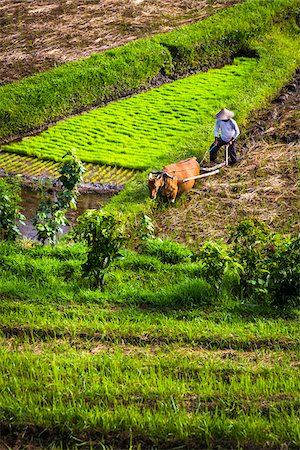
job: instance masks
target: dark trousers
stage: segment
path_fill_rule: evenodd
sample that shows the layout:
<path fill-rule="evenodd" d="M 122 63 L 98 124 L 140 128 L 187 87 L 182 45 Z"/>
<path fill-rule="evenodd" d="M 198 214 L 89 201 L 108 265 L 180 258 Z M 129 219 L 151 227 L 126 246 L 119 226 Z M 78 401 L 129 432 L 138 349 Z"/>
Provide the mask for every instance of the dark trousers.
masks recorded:
<path fill-rule="evenodd" d="M 228 144 L 229 143 L 224 141 L 220 138 L 218 138 L 218 142 L 217 144 L 213 143 L 210 148 L 210 161 L 212 162 L 216 161 L 218 152 L 221 147 Z M 229 156 L 229 162 L 234 165 L 237 161 L 236 147 L 236 143 L 234 140 L 231 145 L 230 143 L 228 148 Z"/>

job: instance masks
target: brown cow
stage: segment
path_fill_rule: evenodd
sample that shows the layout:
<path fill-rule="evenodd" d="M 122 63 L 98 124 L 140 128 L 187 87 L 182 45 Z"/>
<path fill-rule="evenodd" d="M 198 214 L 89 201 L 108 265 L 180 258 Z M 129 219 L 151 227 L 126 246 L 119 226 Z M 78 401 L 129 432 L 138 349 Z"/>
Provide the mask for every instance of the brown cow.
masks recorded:
<path fill-rule="evenodd" d="M 171 202 L 174 203 L 177 195 L 187 192 L 194 186 L 195 179 L 184 181 L 185 179 L 199 175 L 200 171 L 200 166 L 195 157 L 163 167 L 162 171 L 156 172 L 150 172 L 148 179 L 148 183 L 150 198 L 152 199 L 156 198 L 158 192 L 164 197 L 171 199 Z"/>

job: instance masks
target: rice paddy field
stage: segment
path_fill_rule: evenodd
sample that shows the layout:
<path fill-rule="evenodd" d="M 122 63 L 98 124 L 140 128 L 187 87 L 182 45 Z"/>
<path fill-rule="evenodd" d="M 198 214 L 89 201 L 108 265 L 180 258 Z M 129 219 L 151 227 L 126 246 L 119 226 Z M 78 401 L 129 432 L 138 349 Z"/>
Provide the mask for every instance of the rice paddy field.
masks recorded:
<path fill-rule="evenodd" d="M 225 105 L 235 111 L 240 123 L 245 121 L 250 111 L 268 99 L 272 92 L 276 92 L 281 83 L 282 77 L 289 77 L 291 67 L 284 67 L 283 64 L 293 47 L 294 43 L 291 38 L 285 37 L 278 30 L 265 40 L 261 58 L 236 58 L 235 64 L 212 70 L 185 78 L 124 100 L 113 102 L 106 106 L 60 122 L 40 134 L 9 145 L 1 146 L 5 151 L 57 161 L 68 151 L 75 148 L 79 158 L 85 162 L 142 170 L 153 168 L 159 169 L 163 164 L 179 156 L 202 156 L 209 146 L 213 133 L 215 112 Z M 297 52 L 290 62 L 293 67 L 297 62 Z M 284 40 L 285 45 L 277 47 L 273 43 Z"/>
<path fill-rule="evenodd" d="M 297 0 L 267 2 L 264 18 L 259 25 L 261 30 L 265 19 L 268 24 L 268 33 L 256 36 L 253 27 L 245 46 L 251 57 L 239 56 L 230 64 L 190 76 L 60 121 L 41 133 L 1 147 L 0 164 L 5 172 L 22 174 L 30 177 L 43 176 L 56 177 L 58 164 L 65 153 L 74 148 L 87 170 L 84 181 L 127 185 L 104 206 L 105 212 L 122 214 L 130 240 L 127 246 L 108 268 L 103 290 L 93 288 L 82 269 L 88 250 L 84 242 L 74 242 L 72 235 L 67 235 L 55 246 L 41 245 L 28 239 L 0 243 L 0 449 L 17 450 L 177 450 L 182 449 L 237 450 L 295 450 L 300 448 L 300 334 L 300 313 L 295 302 L 286 307 L 238 295 L 239 277 L 236 272 L 227 270 L 218 289 L 204 274 L 205 261 L 197 259 L 197 253 L 204 240 L 201 230 L 202 216 L 226 230 L 226 205 L 230 210 L 232 224 L 237 221 L 236 210 L 244 218 L 256 213 L 255 204 L 250 201 L 239 209 L 228 195 L 229 191 L 238 196 L 253 192 L 252 180 L 246 180 L 245 173 L 249 173 L 257 187 L 269 172 L 274 172 L 277 181 L 275 195 L 264 196 L 265 203 L 274 201 L 287 210 L 290 205 L 280 191 L 280 186 L 287 186 L 291 196 L 296 197 L 298 165 L 295 142 L 282 165 L 274 156 L 277 147 L 271 143 L 267 153 L 263 144 L 257 150 L 263 159 L 272 159 L 273 165 L 263 166 L 253 155 L 251 168 L 237 169 L 237 180 L 224 177 L 217 190 L 207 184 L 205 194 L 198 203 L 182 197 L 174 207 L 172 218 L 169 205 L 149 202 L 143 170 L 160 168 L 165 163 L 188 156 L 202 157 L 212 141 L 216 111 L 225 106 L 234 111 L 242 131 L 253 111 L 264 108 L 292 78 L 300 63 L 299 26 L 294 22 L 286 26 L 270 19 L 273 7 L 288 19 L 287 5 L 297 8 Z M 144 233 L 178 237 L 191 247 L 152 236 L 145 242 Z M 201 211 L 202 201 L 206 194 L 224 199 L 223 203 L 213 198 L 211 210 Z M 287 214 L 284 226 L 284 237 L 299 220 Z M 145 218 L 151 222 L 155 217 L 160 230 L 145 230 Z M 271 191 L 274 180 L 256 192 L 261 197 Z M 276 222 L 270 209 L 262 208 L 268 222 Z M 278 182 L 281 171 L 292 181 L 287 185 Z M 255 17 L 255 5 L 265 6 L 258 0 L 248 2 Z M 218 237 L 212 228 L 205 225 L 211 241 Z M 189 37 L 181 36 L 185 51 L 189 51 Z M 223 215 L 211 214 L 216 206 L 225 210 Z M 198 213 L 196 221 L 189 212 L 191 207 Z"/>
<path fill-rule="evenodd" d="M 154 164 L 159 165 L 161 160 L 166 159 L 184 141 L 188 140 L 188 135 L 195 132 L 199 126 L 203 128 L 208 120 L 213 117 L 213 112 L 220 107 L 220 96 L 223 103 L 229 101 L 230 95 L 234 88 L 244 83 L 257 64 L 255 60 L 236 60 L 235 65 L 189 77 L 136 96 L 109 104 L 109 105 L 66 120 L 57 124 L 39 135 L 8 146 L 4 146 L 4 149 L 14 152 L 36 156 L 49 159 L 59 160 L 66 151 L 76 147 L 78 157 L 83 161 L 121 166 L 138 169 L 145 169 Z"/>
<path fill-rule="evenodd" d="M 5 173 L 14 174 L 12 175 L 18 174 L 26 177 L 39 179 L 40 178 L 50 178 L 57 179 L 59 172 L 58 173 L 59 164 L 53 161 L 41 159 L 41 158 L 25 156 L 17 154 L 12 154 L 8 152 L 0 152 L 0 166 Z M 103 185 L 108 184 L 113 186 L 117 185 L 119 186 L 133 180 L 136 176 L 136 172 L 135 170 L 109 166 L 87 163 L 84 165 L 85 171 L 82 182 L 84 183 L 99 184 Z"/>

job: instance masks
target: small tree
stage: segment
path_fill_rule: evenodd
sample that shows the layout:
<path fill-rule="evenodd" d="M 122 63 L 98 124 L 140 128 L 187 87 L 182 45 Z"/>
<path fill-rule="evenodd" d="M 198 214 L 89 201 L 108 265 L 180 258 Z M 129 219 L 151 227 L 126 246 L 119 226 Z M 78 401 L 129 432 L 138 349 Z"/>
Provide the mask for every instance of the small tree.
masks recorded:
<path fill-rule="evenodd" d="M 21 209 L 20 205 L 21 199 L 20 195 L 21 193 L 21 188 L 19 179 L 16 177 L 14 178 L 4 178 L 0 179 L 0 236 L 2 240 L 14 240 L 21 234 L 19 229 L 17 225 L 17 221 L 23 224 L 25 219 L 24 215 L 20 213 Z"/>
<path fill-rule="evenodd" d="M 87 210 L 86 212 L 77 219 L 77 225 L 74 231 L 75 240 L 84 239 L 88 245 L 87 260 L 82 266 L 85 276 L 89 277 L 92 286 L 102 289 L 104 284 L 104 277 L 110 264 L 118 255 L 120 249 L 128 238 L 124 231 L 124 221 L 119 217 L 113 214 L 99 210 Z"/>
<path fill-rule="evenodd" d="M 37 238 L 44 245 L 47 240 L 51 245 L 55 245 L 57 241 L 58 234 L 62 232 L 63 226 L 67 226 L 68 221 L 65 215 L 65 210 L 61 210 L 57 202 L 53 201 L 48 193 L 40 203 L 36 215 L 33 220 L 33 224 L 37 230 Z"/>
<path fill-rule="evenodd" d="M 59 233 L 69 222 L 65 215 L 68 209 L 72 208 L 76 209 L 77 205 L 78 189 L 78 185 L 81 180 L 85 170 L 81 162 L 77 157 L 74 150 L 69 152 L 62 158 L 62 164 L 59 170 L 60 175 L 58 179 L 59 185 L 58 190 L 51 189 L 52 196 L 50 193 L 43 193 L 43 198 L 39 205 L 35 218 L 33 219 L 33 223 L 37 230 L 37 239 L 43 243 L 43 246 L 47 240 L 51 244 L 55 244 Z"/>
<path fill-rule="evenodd" d="M 229 247 L 225 243 L 211 241 L 207 241 L 202 246 L 197 254 L 197 258 L 201 260 L 202 264 L 202 268 L 201 273 L 209 284 L 215 288 L 217 294 L 219 294 L 221 290 L 225 275 L 229 272 L 235 275 L 239 283 L 240 279 L 240 276 L 243 271 L 243 267 L 231 256 Z"/>
<path fill-rule="evenodd" d="M 58 180 L 62 185 L 62 190 L 58 192 L 57 198 L 57 202 L 61 210 L 62 209 L 67 209 L 72 208 L 76 209 L 77 205 L 78 189 L 78 185 L 82 180 L 83 174 L 85 173 L 85 169 L 82 163 L 76 155 L 75 150 L 67 152 L 64 156 L 62 161 L 62 165 L 59 169 L 60 176 L 59 176 Z"/>

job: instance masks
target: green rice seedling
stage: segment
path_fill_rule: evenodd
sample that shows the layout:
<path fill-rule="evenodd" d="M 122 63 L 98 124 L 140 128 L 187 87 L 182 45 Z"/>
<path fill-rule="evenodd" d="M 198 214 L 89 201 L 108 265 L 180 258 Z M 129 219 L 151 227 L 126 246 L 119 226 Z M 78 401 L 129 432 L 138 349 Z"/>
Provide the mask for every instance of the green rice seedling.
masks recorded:
<path fill-rule="evenodd" d="M 93 55 L 89 58 L 65 64 L 45 73 L 30 77 L 12 85 L 1 87 L 1 136 L 9 136 L 28 131 L 30 128 L 42 126 L 51 121 L 79 110 L 83 107 L 99 104 L 114 97 L 119 96 L 138 88 L 152 78 L 164 67 L 167 72 L 170 65 L 170 56 L 165 48 L 156 43 L 149 40 L 140 40 L 116 49 L 110 50 L 103 54 Z"/>

